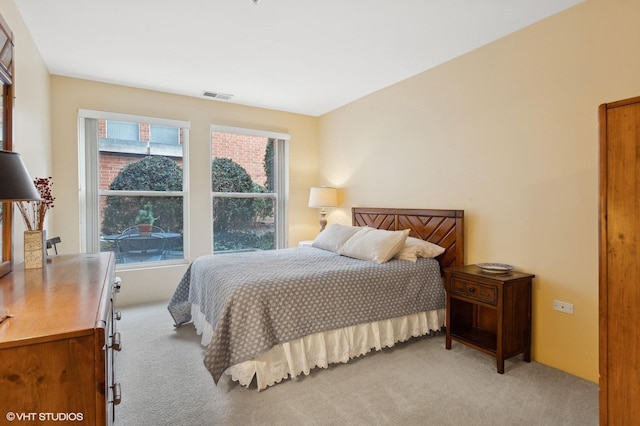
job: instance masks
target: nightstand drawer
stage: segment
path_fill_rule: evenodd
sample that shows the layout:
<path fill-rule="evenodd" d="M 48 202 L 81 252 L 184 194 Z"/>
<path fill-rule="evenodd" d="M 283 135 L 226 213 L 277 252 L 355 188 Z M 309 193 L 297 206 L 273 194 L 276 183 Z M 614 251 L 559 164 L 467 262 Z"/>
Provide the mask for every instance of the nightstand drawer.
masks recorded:
<path fill-rule="evenodd" d="M 458 295 L 463 296 L 466 298 L 494 305 L 497 305 L 497 289 L 495 286 L 485 285 L 453 278 L 451 286 L 451 291 L 452 295 Z"/>

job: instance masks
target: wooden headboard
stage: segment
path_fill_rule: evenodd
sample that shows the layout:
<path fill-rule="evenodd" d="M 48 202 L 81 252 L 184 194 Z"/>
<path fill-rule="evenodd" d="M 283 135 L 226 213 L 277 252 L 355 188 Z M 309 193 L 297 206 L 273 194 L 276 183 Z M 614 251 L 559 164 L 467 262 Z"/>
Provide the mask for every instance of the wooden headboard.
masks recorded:
<path fill-rule="evenodd" d="M 464 265 L 464 210 L 456 210 L 412 209 L 372 208 L 353 207 L 352 212 L 352 225 L 357 226 L 368 226 L 374 228 L 394 231 L 399 230 L 410 229 L 409 236 L 425 240 L 445 248 L 445 252 L 437 258 L 442 269 L 452 266 Z"/>

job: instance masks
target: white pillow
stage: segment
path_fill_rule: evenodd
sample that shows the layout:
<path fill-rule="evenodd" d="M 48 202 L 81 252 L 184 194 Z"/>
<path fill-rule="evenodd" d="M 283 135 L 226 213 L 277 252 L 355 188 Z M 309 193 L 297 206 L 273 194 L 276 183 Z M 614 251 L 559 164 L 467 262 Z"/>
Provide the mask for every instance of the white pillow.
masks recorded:
<path fill-rule="evenodd" d="M 416 238 L 408 237 L 403 248 L 399 251 L 395 257 L 400 259 L 409 260 L 416 263 L 418 257 L 430 258 L 434 258 L 445 252 L 445 248 L 435 244 Z"/>
<path fill-rule="evenodd" d="M 397 231 L 390 231 L 377 229 L 368 227 L 363 227 L 347 241 L 346 241 L 339 251 L 339 253 L 346 256 L 364 260 L 371 260 L 379 263 L 383 263 L 394 257 L 403 247 L 408 236 L 409 230 Z"/>
<path fill-rule="evenodd" d="M 337 224 L 330 224 L 315 238 L 311 245 L 314 247 L 338 253 L 339 250 L 345 242 L 361 229 L 363 228 L 361 227 Z"/>

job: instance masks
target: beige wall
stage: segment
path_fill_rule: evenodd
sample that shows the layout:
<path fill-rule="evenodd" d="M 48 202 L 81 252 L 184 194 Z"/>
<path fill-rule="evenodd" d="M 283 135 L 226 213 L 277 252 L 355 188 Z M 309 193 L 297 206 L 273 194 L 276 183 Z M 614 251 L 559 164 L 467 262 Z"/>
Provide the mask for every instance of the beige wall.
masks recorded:
<path fill-rule="evenodd" d="M 14 104 L 14 151 L 20 153 L 32 177 L 46 177 L 51 175 L 52 171 L 51 154 L 49 74 L 26 26 L 12 0 L 0 0 L 0 13 L 7 23 L 14 34 L 15 51 L 14 56 L 15 61 L 14 68 L 15 77 L 14 82 L 15 97 Z M 16 264 L 23 262 L 23 233 L 25 226 L 17 211 L 14 207 L 14 259 Z"/>
<path fill-rule="evenodd" d="M 533 359 L 591 380 L 598 381 L 598 104 L 640 95 L 640 25 L 640 2 L 628 0 L 589 0 L 582 4 L 429 71 L 361 99 L 320 118 L 320 180 L 344 188 L 345 205 L 328 219 L 348 223 L 348 206 L 382 206 L 465 209 L 466 220 L 466 263 L 495 261 L 513 264 L 520 270 L 534 273 Z M 553 299 L 574 303 L 574 316 L 552 310 Z"/>
<path fill-rule="evenodd" d="M 188 157 L 189 165 L 190 229 L 185 230 L 189 236 L 190 261 L 199 255 L 210 254 L 212 230 L 210 220 L 210 124 L 216 124 L 287 133 L 291 135 L 290 150 L 289 191 L 290 201 L 288 213 L 289 245 L 297 245 L 299 240 L 312 238 L 317 231 L 313 221 L 317 212 L 307 207 L 309 187 L 317 184 L 317 120 L 313 117 L 235 105 L 222 102 L 150 91 L 57 76 L 51 76 L 53 136 L 53 159 L 57 214 L 64 209 L 64 214 L 54 215 L 54 230 L 63 239 L 62 252 L 72 253 L 80 251 L 80 222 L 78 187 L 78 109 L 87 109 L 191 121 Z M 119 298 L 120 305 L 149 302 L 169 299 L 186 268 L 186 264 L 160 268 L 123 271 L 117 272 L 123 281 L 123 289 Z"/>

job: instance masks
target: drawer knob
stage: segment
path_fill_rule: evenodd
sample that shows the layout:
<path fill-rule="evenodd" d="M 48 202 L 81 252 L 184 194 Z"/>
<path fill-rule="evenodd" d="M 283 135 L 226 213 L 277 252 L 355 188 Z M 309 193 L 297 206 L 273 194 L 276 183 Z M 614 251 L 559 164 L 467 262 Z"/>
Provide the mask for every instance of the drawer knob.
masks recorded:
<path fill-rule="evenodd" d="M 470 293 L 474 293 L 475 292 L 475 288 L 473 287 L 469 287 L 468 290 Z"/>
<path fill-rule="evenodd" d="M 121 387 L 120 383 L 116 383 L 112 386 L 113 394 L 113 404 L 116 405 L 120 405 L 122 396 L 121 391 Z"/>
<path fill-rule="evenodd" d="M 112 337 L 112 341 L 111 348 L 116 351 L 121 351 L 122 347 L 121 342 L 121 337 L 120 332 L 115 332 Z"/>
<path fill-rule="evenodd" d="M 121 287 L 121 278 L 116 276 L 113 285 L 114 289 L 116 293 L 120 291 Z"/>

